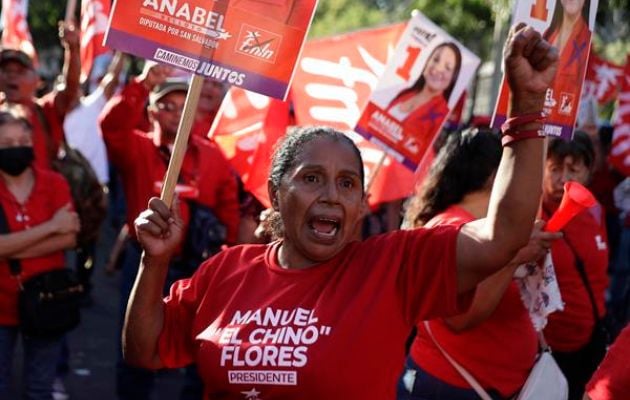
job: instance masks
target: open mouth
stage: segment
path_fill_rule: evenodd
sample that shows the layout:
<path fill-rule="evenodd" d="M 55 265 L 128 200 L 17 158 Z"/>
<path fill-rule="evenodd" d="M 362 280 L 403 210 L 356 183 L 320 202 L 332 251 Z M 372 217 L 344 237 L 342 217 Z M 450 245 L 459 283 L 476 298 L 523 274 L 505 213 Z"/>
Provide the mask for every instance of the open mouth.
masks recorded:
<path fill-rule="evenodd" d="M 340 228 L 340 219 L 332 217 L 314 217 L 309 221 L 308 225 L 309 227 L 315 235 L 317 237 L 324 240 L 329 240 L 334 239 Z"/>

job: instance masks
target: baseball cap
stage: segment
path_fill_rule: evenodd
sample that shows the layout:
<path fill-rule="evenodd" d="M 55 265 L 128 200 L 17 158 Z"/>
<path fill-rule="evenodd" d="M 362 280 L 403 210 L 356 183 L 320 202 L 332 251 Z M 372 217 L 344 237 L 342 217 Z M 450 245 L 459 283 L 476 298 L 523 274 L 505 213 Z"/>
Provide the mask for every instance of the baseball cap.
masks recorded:
<path fill-rule="evenodd" d="M 0 66 L 6 62 L 10 61 L 14 61 L 18 62 L 28 69 L 33 69 L 33 62 L 30 56 L 29 56 L 24 52 L 20 50 L 14 49 L 2 49 L 0 52 Z"/>
<path fill-rule="evenodd" d="M 158 85 L 153 89 L 149 95 L 149 100 L 151 104 L 154 104 L 168 94 L 175 92 L 182 92 L 186 93 L 189 87 L 188 82 L 180 79 L 174 79 L 170 78 L 165 80 L 162 84 Z"/>

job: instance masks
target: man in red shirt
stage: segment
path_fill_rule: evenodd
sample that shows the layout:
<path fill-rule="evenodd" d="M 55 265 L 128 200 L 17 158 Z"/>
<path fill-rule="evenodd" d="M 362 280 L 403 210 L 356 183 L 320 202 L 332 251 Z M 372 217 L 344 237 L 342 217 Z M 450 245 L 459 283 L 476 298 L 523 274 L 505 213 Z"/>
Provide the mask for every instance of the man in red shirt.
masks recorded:
<path fill-rule="evenodd" d="M 33 128 L 33 144 L 35 155 L 35 166 L 42 168 L 51 168 L 50 162 L 55 157 L 63 136 L 63 120 L 69 109 L 71 101 L 78 91 L 80 83 L 80 40 L 78 30 L 72 25 L 60 24 L 59 37 L 64 48 L 63 87 L 39 99 L 34 97 L 39 83 L 39 77 L 35 69 L 32 58 L 21 50 L 9 49 L 3 49 L 0 53 L 0 102 L 17 103 L 25 107 L 29 121 Z"/>
<path fill-rule="evenodd" d="M 115 165 L 120 174 L 126 199 L 128 225 L 131 229 L 131 239 L 127 246 L 122 267 L 123 274 L 121 288 L 121 322 L 126 303 L 138 268 L 141 253 L 133 229 L 133 221 L 146 206 L 150 198 L 159 195 L 171 153 L 185 101 L 188 83 L 168 78 L 169 68 L 148 62 L 142 74 L 130 82 L 119 95 L 113 98 L 106 106 L 101 116 L 101 126 L 110 161 Z M 192 214 L 200 205 L 211 209 L 225 229 L 224 243 L 232 244 L 236 242 L 239 220 L 239 209 L 236 178 L 232 173 L 228 163 L 214 143 L 198 136 L 191 136 L 183 164 L 177 189 L 181 200 L 182 212 L 188 225 Z M 121 399 L 139 399 L 148 398 L 152 389 L 153 374 L 149 371 L 132 368 L 121 362 L 118 369 L 117 392 Z M 172 280 L 191 275 L 193 271 L 187 266 L 195 262 L 187 262 L 181 258 L 171 264 L 169 275 Z M 145 125 L 146 112 L 152 128 L 148 131 L 138 128 Z M 196 213 L 194 219 L 195 225 L 201 217 Z M 190 253 L 186 242 L 183 253 Z"/>

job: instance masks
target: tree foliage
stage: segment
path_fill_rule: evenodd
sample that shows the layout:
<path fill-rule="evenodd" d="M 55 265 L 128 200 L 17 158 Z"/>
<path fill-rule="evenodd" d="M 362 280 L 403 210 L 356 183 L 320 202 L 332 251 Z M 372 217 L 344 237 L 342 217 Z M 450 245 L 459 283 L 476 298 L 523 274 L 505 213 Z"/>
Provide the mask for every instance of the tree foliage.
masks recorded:
<path fill-rule="evenodd" d="M 320 0 L 310 35 L 312 37 L 328 36 L 345 32 L 407 20 L 413 8 L 419 10 L 482 58 L 488 59 L 491 53 L 494 22 L 497 17 L 506 20 L 514 0 Z M 627 22 L 630 18 L 630 0 L 599 0 L 595 46 L 604 56 L 619 63 L 623 63 L 630 48 L 630 26 Z M 60 0 L 29 0 L 29 23 L 36 47 L 42 49 L 59 46 L 57 35 L 57 22 L 64 17 L 66 1 Z"/>
<path fill-rule="evenodd" d="M 29 13 L 28 18 L 30 31 L 36 48 L 41 49 L 55 46 L 59 46 L 58 32 L 57 28 L 58 22 L 64 18 L 65 12 L 65 3 L 58 0 L 29 0 Z"/>

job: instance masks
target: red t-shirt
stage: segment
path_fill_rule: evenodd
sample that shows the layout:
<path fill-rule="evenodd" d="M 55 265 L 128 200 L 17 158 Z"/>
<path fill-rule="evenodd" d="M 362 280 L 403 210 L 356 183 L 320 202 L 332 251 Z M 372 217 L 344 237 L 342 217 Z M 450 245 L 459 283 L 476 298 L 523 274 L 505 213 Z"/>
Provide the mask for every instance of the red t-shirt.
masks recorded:
<path fill-rule="evenodd" d="M 591 400 L 627 400 L 630 394 L 630 324 L 621 333 L 609 350 L 603 361 L 587 385 L 586 391 Z"/>
<path fill-rule="evenodd" d="M 147 206 L 148 200 L 154 196 L 159 197 L 159 183 L 163 181 L 167 168 L 167 157 L 159 149 L 153 138 L 153 132 L 141 131 L 135 127 L 142 125 L 145 117 L 144 112 L 149 93 L 142 84 L 132 81 L 121 94 L 110 101 L 105 108 L 101 117 L 101 125 L 110 160 L 118 169 L 122 180 L 127 206 L 127 222 L 135 236 L 133 221 Z M 236 242 L 239 220 L 239 208 L 237 182 L 226 159 L 214 143 L 193 135 L 190 139 L 188 149 L 184 159 L 179 183 L 198 189 L 198 195 L 195 200 L 211 208 L 219 219 L 227 227 L 227 237 L 226 242 L 232 244 Z M 188 211 L 186 202 L 182 201 L 184 220 L 188 221 Z"/>
<path fill-rule="evenodd" d="M 34 168 L 35 182 L 31 193 L 24 204 L 19 204 L 11 192 L 7 188 L 4 181 L 0 178 L 0 204 L 6 216 L 10 232 L 18 232 L 41 224 L 51 219 L 57 210 L 72 201 L 69 187 L 63 176 L 49 170 Z M 18 295 L 19 289 L 17 281 L 10 273 L 8 263 L 0 258 L 0 326 L 14 326 L 19 323 L 18 314 Z M 22 280 L 26 280 L 35 275 L 55 269 L 62 269 L 65 265 L 64 251 L 58 251 L 45 256 L 20 260 L 22 269 Z"/>
<path fill-rule="evenodd" d="M 564 230 L 564 238 L 554 242 L 551 249 L 552 257 L 562 298 L 565 304 L 564 311 L 552 313 L 544 330 L 545 337 L 552 349 L 564 352 L 577 351 L 589 342 L 595 322 L 592 306 L 586 289 L 575 264 L 575 257 L 573 251 L 577 252 L 583 262 L 589 282 L 592 288 L 600 317 L 605 315 L 604 297 L 608 282 L 607 270 L 608 264 L 608 249 L 605 224 L 602 214 L 602 208 L 598 206 L 593 209 L 583 211 L 567 224 Z M 548 219 L 548 215 L 544 215 L 544 219 Z M 596 210 L 597 217 L 593 216 Z"/>
<path fill-rule="evenodd" d="M 192 278 L 175 283 L 165 301 L 164 326 L 159 341 L 159 354 L 165 366 L 175 368 L 195 361 L 205 385 L 207 399 L 241 399 L 256 392 L 263 399 L 394 399 L 396 383 L 404 362 L 404 343 L 413 325 L 423 319 L 457 314 L 470 303 L 470 294 L 458 296 L 455 252 L 457 229 L 453 226 L 395 232 L 348 244 L 339 254 L 327 262 L 305 269 L 284 269 L 278 265 L 277 254 L 280 244 L 239 246 L 224 251 L 202 265 Z"/>
<path fill-rule="evenodd" d="M 497 307 L 490 317 L 473 328 L 459 333 L 452 332 L 441 318 L 431 321 L 431 328 L 438 343 L 480 383 L 484 388 L 497 390 L 501 395 L 507 397 L 512 395 L 522 387 L 534 363 L 538 348 L 537 336 L 533 327 L 527 311 L 521 301 L 519 289 L 515 283 L 511 283 Z M 415 363 L 428 373 L 449 384 L 463 388 L 471 387 L 447 360 L 436 346 L 424 328 L 424 324 L 419 324 L 416 338 L 411 346 L 410 355 Z M 460 207 L 452 206 L 428 222 L 427 227 L 448 224 L 460 226 L 475 219 L 472 215 Z"/>

